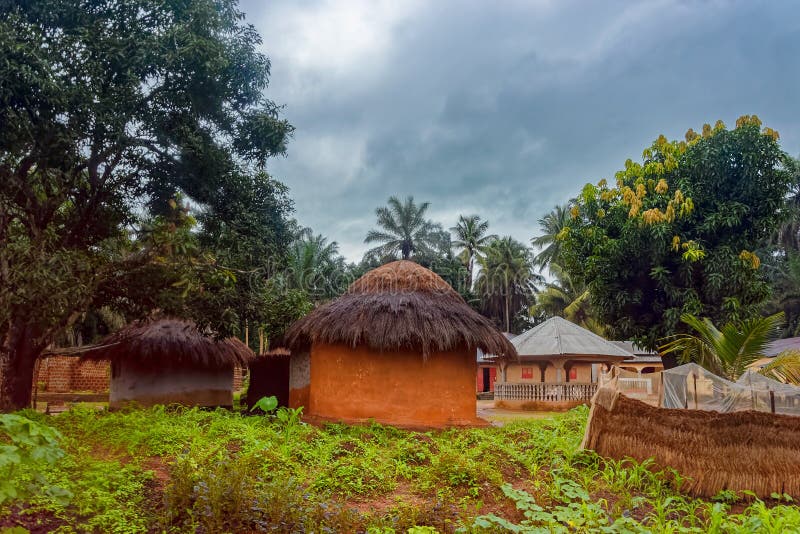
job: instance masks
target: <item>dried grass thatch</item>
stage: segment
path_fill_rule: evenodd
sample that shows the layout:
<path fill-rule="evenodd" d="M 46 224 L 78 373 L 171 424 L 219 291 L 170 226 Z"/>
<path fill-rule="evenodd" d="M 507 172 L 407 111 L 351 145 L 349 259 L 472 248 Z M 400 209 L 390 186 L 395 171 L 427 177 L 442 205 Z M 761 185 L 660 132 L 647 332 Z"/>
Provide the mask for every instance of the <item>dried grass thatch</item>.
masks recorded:
<path fill-rule="evenodd" d="M 609 388 L 601 388 L 594 398 L 583 447 L 594 450 L 602 456 L 618 459 L 629 457 L 639 461 L 651 458 L 661 467 L 672 467 L 682 475 L 690 478 L 682 489 L 693 495 L 711 497 L 721 490 L 751 491 L 762 498 L 768 498 L 773 492 L 800 497 L 800 417 L 753 411 L 721 413 L 711 411 L 657 408 L 627 397 Z"/>
<path fill-rule="evenodd" d="M 353 347 L 365 345 L 377 351 L 418 350 L 426 357 L 433 352 L 453 350 L 461 347 L 480 348 L 484 353 L 504 357 L 516 357 L 516 352 L 512 344 L 495 327 L 489 320 L 473 310 L 450 285 L 433 272 L 411 261 L 396 261 L 370 271 L 353 283 L 346 294 L 335 300 L 314 310 L 310 314 L 294 323 L 285 335 L 284 342 L 294 350 L 306 350 L 312 343 L 343 344 Z"/>
<path fill-rule="evenodd" d="M 97 360 L 104 359 L 114 362 L 133 362 L 147 368 L 161 368 L 202 367 L 216 369 L 223 369 L 238 364 L 245 367 L 255 354 L 243 342 L 236 338 L 218 339 L 201 333 L 193 322 L 177 319 L 163 319 L 151 322 L 134 323 L 109 336 L 97 348 L 85 353 L 84 358 Z"/>

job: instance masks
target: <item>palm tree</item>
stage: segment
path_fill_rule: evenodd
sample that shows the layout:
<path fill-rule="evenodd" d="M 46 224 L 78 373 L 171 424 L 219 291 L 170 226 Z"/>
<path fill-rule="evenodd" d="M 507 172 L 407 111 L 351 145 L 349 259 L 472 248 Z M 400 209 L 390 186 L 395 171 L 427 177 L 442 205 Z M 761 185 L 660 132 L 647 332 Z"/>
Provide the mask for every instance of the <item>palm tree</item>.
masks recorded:
<path fill-rule="evenodd" d="M 769 342 L 778 336 L 784 317 L 782 312 L 769 316 L 728 323 L 719 331 L 707 317 L 702 319 L 690 314 L 683 314 L 680 319 L 693 330 L 695 334 L 680 334 L 666 339 L 672 339 L 659 348 L 663 354 L 675 353 L 681 363 L 695 362 L 710 371 L 729 380 L 735 380 L 753 363 L 764 356 L 764 352 Z"/>
<path fill-rule="evenodd" d="M 604 325 L 595 318 L 591 307 L 589 290 L 583 284 L 577 283 L 556 263 L 550 263 L 550 270 L 556 281 L 546 283 L 543 288 L 536 296 L 536 302 L 531 308 L 531 315 L 549 317 L 558 316 L 562 317 L 599 335 L 604 335 Z"/>
<path fill-rule="evenodd" d="M 429 202 L 424 202 L 418 205 L 414 202 L 413 196 L 408 196 L 403 203 L 395 196 L 391 196 L 388 200 L 388 206 L 376 208 L 377 223 L 381 230 L 370 230 L 365 239 L 365 243 L 381 243 L 366 253 L 370 256 L 385 257 L 396 257 L 399 251 L 403 259 L 409 259 L 415 252 L 424 252 L 431 248 L 429 242 L 431 232 L 435 230 L 434 224 L 424 217 L 429 207 Z"/>
<path fill-rule="evenodd" d="M 567 225 L 569 221 L 570 217 L 568 206 L 555 206 L 553 210 L 538 221 L 542 235 L 531 240 L 533 245 L 542 249 L 534 258 L 534 265 L 538 266 L 540 271 L 553 263 L 558 263 L 561 246 L 559 241 L 558 236 Z"/>
<path fill-rule="evenodd" d="M 286 277 L 287 282 L 290 287 L 304 290 L 315 300 L 332 297 L 338 292 L 334 284 L 336 275 L 345 269 L 344 260 L 339 254 L 337 241 L 330 242 L 320 234 L 314 235 L 309 227 L 299 230 L 297 238 L 289 247 L 288 262 Z"/>
<path fill-rule="evenodd" d="M 785 383 L 800 385 L 800 351 L 794 350 L 787 350 L 778 355 L 768 364 L 761 369 L 759 373 Z"/>
<path fill-rule="evenodd" d="M 488 221 L 481 221 L 480 216 L 476 215 L 465 216 L 461 214 L 458 224 L 450 229 L 455 235 L 455 239 L 452 243 L 453 246 L 463 249 L 461 254 L 468 271 L 467 287 L 471 289 L 472 283 L 475 258 L 481 247 L 485 246 L 494 239 L 498 239 L 496 235 L 487 233 L 489 225 Z"/>
<path fill-rule="evenodd" d="M 481 253 L 477 260 L 481 268 L 476 281 L 476 290 L 480 296 L 484 312 L 491 317 L 499 318 L 506 331 L 511 331 L 512 316 L 527 306 L 535 290 L 534 283 L 535 277 L 532 271 L 533 264 L 530 250 L 523 244 L 507 236 L 495 240 L 480 249 Z"/>

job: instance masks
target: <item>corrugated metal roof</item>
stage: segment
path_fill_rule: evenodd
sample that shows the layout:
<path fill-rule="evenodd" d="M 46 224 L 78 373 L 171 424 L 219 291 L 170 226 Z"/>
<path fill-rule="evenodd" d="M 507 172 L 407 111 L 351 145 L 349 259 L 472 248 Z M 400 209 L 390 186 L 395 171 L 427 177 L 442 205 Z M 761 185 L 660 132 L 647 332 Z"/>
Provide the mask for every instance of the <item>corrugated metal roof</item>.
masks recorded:
<path fill-rule="evenodd" d="M 781 339 L 770 342 L 763 354 L 770 357 L 775 356 L 786 350 L 800 350 L 800 337 L 795 337 L 791 338 Z"/>
<path fill-rule="evenodd" d="M 477 361 L 480 363 L 491 363 L 496 361 L 497 357 L 494 355 L 490 355 L 484 354 L 482 350 L 479 348 L 475 350 L 477 350 Z M 510 340 L 517 336 L 515 334 L 508 332 L 501 333 L 508 339 Z"/>
<path fill-rule="evenodd" d="M 631 358 L 633 354 L 596 334 L 560 317 L 554 317 L 511 340 L 520 356 L 584 355 L 595 355 Z"/>
<path fill-rule="evenodd" d="M 633 354 L 633 357 L 624 361 L 634 363 L 661 363 L 662 361 L 660 355 L 656 352 L 640 348 L 634 343 L 630 341 L 610 341 L 615 345 Z"/>

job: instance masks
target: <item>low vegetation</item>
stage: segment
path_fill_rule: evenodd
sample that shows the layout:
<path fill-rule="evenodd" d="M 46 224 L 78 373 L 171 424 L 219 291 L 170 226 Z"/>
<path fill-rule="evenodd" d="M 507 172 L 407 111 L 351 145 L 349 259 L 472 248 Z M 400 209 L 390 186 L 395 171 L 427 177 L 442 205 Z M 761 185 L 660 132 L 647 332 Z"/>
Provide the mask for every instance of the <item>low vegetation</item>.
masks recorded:
<path fill-rule="evenodd" d="M 378 425 L 350 426 L 339 424 L 316 427 L 299 422 L 299 412 L 282 409 L 272 416 L 247 416 L 234 412 L 160 407 L 111 413 L 80 407 L 55 417 L 29 412 L 16 413 L 4 428 L 0 468 L 19 494 L 3 493 L 0 511 L 0 529 L 21 526 L 33 532 L 253 532 L 528 532 L 783 532 L 800 528 L 800 510 L 784 495 L 768 503 L 726 491 L 710 501 L 694 499 L 681 493 L 682 477 L 675 472 L 658 470 L 648 463 L 606 461 L 578 448 L 588 413 L 584 407 L 554 418 L 513 422 L 502 427 L 416 432 Z"/>

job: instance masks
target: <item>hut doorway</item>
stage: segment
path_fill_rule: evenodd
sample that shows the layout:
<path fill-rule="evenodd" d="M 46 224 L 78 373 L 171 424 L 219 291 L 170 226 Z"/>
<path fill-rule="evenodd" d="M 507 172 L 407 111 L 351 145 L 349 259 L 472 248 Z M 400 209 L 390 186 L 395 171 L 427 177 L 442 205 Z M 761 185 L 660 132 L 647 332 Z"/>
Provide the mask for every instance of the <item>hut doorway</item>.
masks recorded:
<path fill-rule="evenodd" d="M 490 392 L 491 374 L 491 370 L 487 367 L 482 368 L 483 374 L 483 383 L 482 392 Z"/>

